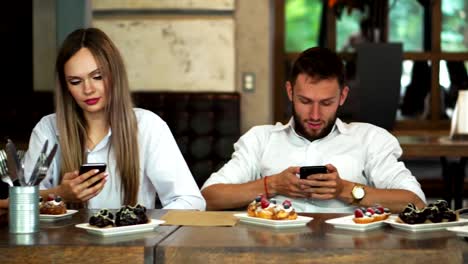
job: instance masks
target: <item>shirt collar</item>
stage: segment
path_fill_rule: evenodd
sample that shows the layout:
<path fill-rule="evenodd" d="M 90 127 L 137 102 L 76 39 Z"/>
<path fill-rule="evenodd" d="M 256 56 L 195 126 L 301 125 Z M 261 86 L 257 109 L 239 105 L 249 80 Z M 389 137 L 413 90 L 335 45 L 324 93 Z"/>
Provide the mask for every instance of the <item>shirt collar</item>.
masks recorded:
<path fill-rule="evenodd" d="M 297 134 L 294 128 L 295 126 L 294 118 L 292 116 L 288 122 L 289 123 L 284 124 L 277 122 L 272 130 L 273 132 L 277 132 L 287 130 L 292 130 L 293 133 L 298 137 L 303 138 L 303 137 Z M 349 131 L 345 123 L 340 120 L 342 119 L 337 118 L 333 127 L 330 133 L 330 134 L 334 132 L 336 129 L 339 133 L 343 134 L 347 134 Z"/>

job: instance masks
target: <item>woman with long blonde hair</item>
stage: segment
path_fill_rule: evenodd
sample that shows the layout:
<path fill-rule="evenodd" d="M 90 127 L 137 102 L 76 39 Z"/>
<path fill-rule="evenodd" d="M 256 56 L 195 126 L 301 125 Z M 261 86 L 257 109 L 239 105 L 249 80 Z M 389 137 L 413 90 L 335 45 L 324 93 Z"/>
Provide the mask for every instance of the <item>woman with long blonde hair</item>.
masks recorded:
<path fill-rule="evenodd" d="M 133 108 L 126 71 L 122 57 L 113 43 L 104 32 L 95 28 L 74 30 L 65 40 L 59 52 L 56 62 L 57 86 L 55 92 L 56 113 L 43 117 L 33 130 L 25 160 L 25 176 L 30 175 L 44 142 L 58 143 L 59 149 L 46 178 L 41 183 L 41 196 L 46 197 L 50 194 L 59 195 L 68 202 L 87 202 L 88 208 L 118 208 L 123 205 L 142 204 L 149 208 L 154 208 L 157 194 L 164 208 L 171 209 L 205 209 L 205 202 L 188 168 L 166 123 L 154 113 L 143 109 Z M 107 172 L 98 173 L 94 170 L 79 175 L 78 170 L 83 163 L 107 163 Z"/>

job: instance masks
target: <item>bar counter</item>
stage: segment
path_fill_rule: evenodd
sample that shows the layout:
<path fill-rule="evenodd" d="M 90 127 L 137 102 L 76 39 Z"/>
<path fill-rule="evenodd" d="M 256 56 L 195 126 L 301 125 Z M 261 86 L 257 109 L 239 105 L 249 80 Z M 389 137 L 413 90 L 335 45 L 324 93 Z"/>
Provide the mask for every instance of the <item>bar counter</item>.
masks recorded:
<path fill-rule="evenodd" d="M 87 221 L 92 212 L 81 211 L 70 219 L 49 223 L 41 222 L 40 232 L 32 235 L 19 235 L 9 234 L 7 225 L 0 226 L 0 263 L 126 263 L 276 263 L 390 263 L 394 264 L 405 263 L 461 263 L 468 262 L 468 242 L 451 232 L 444 230 L 439 231 L 411 232 L 395 229 L 389 226 L 364 232 L 335 229 L 332 225 L 326 224 L 325 220 L 342 216 L 342 214 L 300 214 L 315 218 L 307 226 L 281 229 L 239 223 L 233 227 L 223 227 L 159 226 L 152 232 L 106 238 L 90 234 L 73 226 Z M 149 214 L 155 219 L 160 217 L 167 211 L 159 210 L 150 210 Z"/>

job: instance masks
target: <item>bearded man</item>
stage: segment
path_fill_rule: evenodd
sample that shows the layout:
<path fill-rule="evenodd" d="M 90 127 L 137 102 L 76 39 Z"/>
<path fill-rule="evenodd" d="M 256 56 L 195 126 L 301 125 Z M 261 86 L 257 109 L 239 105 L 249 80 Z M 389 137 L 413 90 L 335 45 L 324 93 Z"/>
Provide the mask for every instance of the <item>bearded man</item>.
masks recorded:
<path fill-rule="evenodd" d="M 218 171 L 212 174 L 202 187 L 202 193 L 207 203 L 207 210 L 221 210 L 245 207 L 260 194 L 276 200 L 280 203 L 286 199 L 290 200 L 298 212 L 319 212 L 350 213 L 357 206 L 369 207 L 378 204 L 389 209 L 393 212 L 399 212 L 410 202 L 420 208 L 425 206 L 425 196 L 417 180 L 399 159 L 402 150 L 397 139 L 384 129 L 367 123 L 345 123 L 337 117 L 337 113 L 346 100 L 349 90 L 344 81 L 344 64 L 337 54 L 325 48 L 309 48 L 301 53 L 293 65 L 289 79 L 286 83 L 286 91 L 292 104 L 293 116 L 287 124 L 266 125 L 254 127 L 242 136 L 235 144 L 232 159 Z M 301 166 L 326 165 L 326 173 L 312 174 L 302 179 L 298 177 Z"/>

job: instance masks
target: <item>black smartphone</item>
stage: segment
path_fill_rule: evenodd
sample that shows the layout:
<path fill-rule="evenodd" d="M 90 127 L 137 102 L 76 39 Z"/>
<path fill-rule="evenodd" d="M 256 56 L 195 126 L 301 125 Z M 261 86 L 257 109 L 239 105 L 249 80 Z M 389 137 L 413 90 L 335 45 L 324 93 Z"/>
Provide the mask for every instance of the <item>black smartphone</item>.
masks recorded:
<path fill-rule="evenodd" d="M 302 166 L 304 167 L 300 167 L 300 178 L 303 179 L 307 179 L 308 176 L 314 174 L 324 174 L 328 172 L 326 166 Z"/>
<path fill-rule="evenodd" d="M 94 175 L 96 175 L 105 171 L 106 169 L 106 164 L 104 163 L 85 163 L 87 164 L 83 164 L 80 166 L 79 175 L 81 175 L 91 170 L 92 170 L 96 169 L 100 171 Z M 94 183 L 87 188 L 92 187 L 99 183 L 102 179 L 101 180 Z"/>

